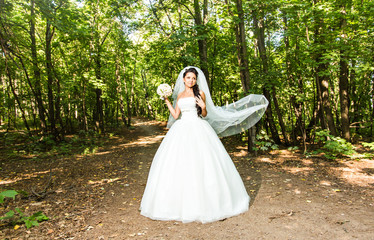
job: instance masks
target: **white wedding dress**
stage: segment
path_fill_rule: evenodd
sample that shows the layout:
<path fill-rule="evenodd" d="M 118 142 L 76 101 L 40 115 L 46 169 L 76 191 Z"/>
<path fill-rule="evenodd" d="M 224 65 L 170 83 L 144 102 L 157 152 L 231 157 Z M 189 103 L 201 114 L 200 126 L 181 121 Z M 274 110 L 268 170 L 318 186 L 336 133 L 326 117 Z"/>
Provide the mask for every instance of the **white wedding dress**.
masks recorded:
<path fill-rule="evenodd" d="M 250 200 L 240 176 L 231 159 L 217 135 L 208 122 L 198 117 L 194 97 L 180 98 L 177 104 L 181 110 L 181 119 L 176 121 L 167 133 L 154 157 L 150 170 L 144 194 L 140 206 L 141 214 L 154 220 L 175 220 L 185 222 L 198 221 L 204 223 L 216 221 L 242 213 L 248 210 Z"/>

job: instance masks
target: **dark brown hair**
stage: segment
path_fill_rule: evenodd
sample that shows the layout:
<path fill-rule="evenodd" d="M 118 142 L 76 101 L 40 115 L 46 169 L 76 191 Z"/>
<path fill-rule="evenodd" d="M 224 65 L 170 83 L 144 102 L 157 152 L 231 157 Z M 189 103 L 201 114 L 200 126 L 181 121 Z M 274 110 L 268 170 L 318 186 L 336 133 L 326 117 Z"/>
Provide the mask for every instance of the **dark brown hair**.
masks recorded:
<path fill-rule="evenodd" d="M 186 74 L 190 72 L 194 73 L 196 77 L 196 81 L 198 77 L 198 73 L 196 69 L 194 68 L 188 68 L 190 69 L 186 69 L 186 70 L 183 74 L 183 78 L 185 78 Z M 200 96 L 199 87 L 197 83 L 192 87 L 193 92 L 195 97 L 199 97 Z M 197 104 L 196 103 L 197 113 L 200 118 L 202 111 L 201 107 Z"/>

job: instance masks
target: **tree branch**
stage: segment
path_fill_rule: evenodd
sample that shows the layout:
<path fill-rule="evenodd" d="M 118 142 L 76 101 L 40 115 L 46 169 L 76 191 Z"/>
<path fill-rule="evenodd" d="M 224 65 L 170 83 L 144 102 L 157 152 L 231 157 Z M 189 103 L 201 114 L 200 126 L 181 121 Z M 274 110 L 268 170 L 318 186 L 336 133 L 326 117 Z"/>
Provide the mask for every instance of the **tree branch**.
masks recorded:
<path fill-rule="evenodd" d="M 149 3 L 151 7 L 152 12 L 156 19 L 156 21 L 160 27 L 163 32 L 168 36 L 169 36 L 171 35 L 167 33 L 163 27 L 159 18 L 156 11 L 153 7 L 152 2 L 151 4 L 151 0 L 149 0 Z"/>

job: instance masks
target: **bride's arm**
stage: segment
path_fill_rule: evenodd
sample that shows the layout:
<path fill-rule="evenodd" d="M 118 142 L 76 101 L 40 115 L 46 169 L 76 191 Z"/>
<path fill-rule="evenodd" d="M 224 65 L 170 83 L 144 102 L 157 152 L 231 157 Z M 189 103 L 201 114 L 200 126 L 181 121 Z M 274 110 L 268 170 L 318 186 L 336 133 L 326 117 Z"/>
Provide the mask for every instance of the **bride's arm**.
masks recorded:
<path fill-rule="evenodd" d="M 181 111 L 180 110 L 178 104 L 176 104 L 176 108 L 174 109 L 171 103 L 167 97 L 165 97 L 165 102 L 168 107 L 169 110 L 171 114 L 174 118 L 174 119 L 178 119 L 179 116 Z"/>

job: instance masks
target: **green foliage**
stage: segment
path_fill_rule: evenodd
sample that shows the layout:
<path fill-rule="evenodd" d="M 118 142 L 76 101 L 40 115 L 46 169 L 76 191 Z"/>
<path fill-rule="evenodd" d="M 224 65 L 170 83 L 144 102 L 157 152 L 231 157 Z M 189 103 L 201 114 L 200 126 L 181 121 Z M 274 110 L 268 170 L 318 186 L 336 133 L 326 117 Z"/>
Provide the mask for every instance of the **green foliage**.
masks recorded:
<path fill-rule="evenodd" d="M 23 150 L 28 153 L 33 153 L 44 152 L 49 150 L 53 148 L 56 144 L 56 143 L 54 140 L 52 135 L 48 135 L 41 138 L 37 136 L 33 136 L 29 137 L 28 142 L 28 144 L 24 145 L 22 150 Z"/>
<path fill-rule="evenodd" d="M 17 208 L 15 209 L 18 214 L 19 218 L 18 217 L 17 223 L 24 223 L 28 229 L 34 226 L 39 226 L 38 222 L 46 221 L 50 219 L 44 214 L 40 211 L 39 211 L 35 213 L 30 216 L 25 215 L 19 208 Z"/>
<path fill-rule="evenodd" d="M 61 141 L 57 142 L 53 140 L 53 136 L 46 136 L 42 138 L 35 136 L 31 136 L 14 132 L 6 134 L 5 141 L 6 145 L 10 148 L 7 153 L 8 157 L 12 158 L 16 158 L 20 155 L 33 155 L 33 159 L 35 160 L 39 157 L 54 155 L 88 154 L 95 153 L 98 149 L 104 143 L 101 137 L 96 131 L 79 131 L 77 135 L 72 135 L 72 137 L 67 137 Z"/>
<path fill-rule="evenodd" d="M 292 147 L 288 147 L 289 152 L 290 151 L 294 151 L 299 149 L 299 147 L 297 146 L 290 146 Z"/>
<path fill-rule="evenodd" d="M 15 198 L 15 197 L 18 193 L 17 191 L 13 190 L 5 190 L 7 191 L 0 192 L 0 203 L 4 203 L 4 201 L 5 197 L 10 198 L 16 199 Z"/>
<path fill-rule="evenodd" d="M 98 148 L 97 146 L 93 147 L 88 147 L 84 149 L 83 154 L 87 155 L 88 154 L 92 154 L 96 152 Z"/>
<path fill-rule="evenodd" d="M 315 132 L 315 140 L 318 145 L 322 148 L 314 152 L 316 154 L 321 153 L 325 153 L 325 157 L 329 159 L 335 159 L 338 157 L 346 155 L 347 156 L 351 156 L 358 153 L 353 149 L 355 148 L 351 143 L 340 137 L 331 136 L 328 130 L 319 130 Z"/>
<path fill-rule="evenodd" d="M 327 140 L 331 139 L 332 136 L 330 134 L 328 130 L 319 130 L 315 131 L 315 142 L 317 143 L 324 144 Z"/>
<path fill-rule="evenodd" d="M 336 111 L 340 111 L 339 80 L 341 63 L 347 63 L 349 75 L 349 98 L 355 108 L 348 117 L 359 124 L 351 133 L 357 136 L 372 136 L 372 82 L 370 77 L 374 69 L 373 51 L 374 47 L 373 15 L 374 1 L 286 1 L 282 0 L 250 1 L 243 1 L 243 19 L 238 15 L 236 1 L 210 1 L 207 7 L 200 1 L 151 1 L 146 3 L 132 0 L 120 1 L 61 1 L 56 5 L 47 1 L 34 1 L 34 14 L 31 13 L 31 2 L 24 0 L 2 2 L 0 9 L 0 19 L 4 30 L 5 47 L 10 46 L 6 55 L 0 47 L 0 70 L 7 79 L 12 79 L 12 84 L 7 80 L 0 88 L 0 130 L 24 129 L 27 122 L 31 130 L 41 130 L 41 125 L 45 126 L 44 133 L 51 134 L 52 119 L 61 135 L 74 133 L 82 129 L 95 129 L 99 132 L 98 122 L 106 128 L 126 126 L 120 119 L 123 112 L 125 118 L 140 116 L 160 120 L 167 120 L 168 110 L 156 94 L 156 88 L 161 83 L 174 84 L 180 69 L 189 65 L 200 67 L 205 64 L 209 74 L 208 80 L 214 103 L 221 106 L 234 101 L 247 94 L 243 89 L 237 51 L 241 46 L 236 41 L 237 23 L 244 22 L 248 56 L 250 93 L 262 93 L 264 89 L 269 89 L 271 108 L 281 115 L 273 115 L 274 126 L 279 132 L 281 117 L 285 124 L 286 135 L 300 134 L 297 122 L 301 120 L 304 126 L 311 124 L 318 128 L 321 121 L 313 117 L 317 91 L 316 76 L 322 76 L 329 80 L 329 100 Z M 29 145 L 19 146 L 9 155 L 51 153 L 68 154 L 77 150 L 76 144 L 82 144 L 79 150 L 83 153 L 94 152 L 98 144 L 83 140 L 55 142 L 54 137 L 46 136 L 42 139 L 35 137 L 28 140 Z M 53 30 L 51 56 L 53 64 L 46 64 L 46 39 L 38 37 L 46 34 L 49 23 Z M 204 19 L 202 24 L 197 24 L 192 9 L 201 9 Z M 203 60 L 200 44 L 201 39 L 205 41 L 207 59 Z M 258 50 L 260 37 L 264 39 L 264 56 Z M 35 25 L 36 39 L 31 41 L 31 22 Z M 4 144 L 15 143 L 10 137 L 17 137 L 11 132 Z M 295 104 L 302 112 L 301 119 L 297 119 Z M 53 73 L 52 85 L 47 81 L 49 72 Z M 41 113 L 45 111 L 46 122 L 42 124 Z M 254 27 L 254 20 L 265 22 Z M 48 115 L 52 106 L 56 115 Z M 270 148 L 264 142 L 259 148 Z M 37 100 L 39 95 L 42 107 Z"/>
<path fill-rule="evenodd" d="M 35 213 L 30 216 L 28 216 L 19 208 L 15 208 L 15 211 L 11 210 L 4 214 L 4 216 L 0 217 L 0 221 L 8 220 L 13 224 L 25 224 L 26 228 L 28 229 L 34 226 L 38 226 L 39 221 L 40 222 L 49 220 L 49 218 L 44 214 L 40 211 L 39 211 Z M 19 193 L 13 190 L 5 190 L 7 191 L 0 192 L 0 203 L 4 203 L 4 197 L 16 199 L 15 198 L 15 196 Z"/>
<path fill-rule="evenodd" d="M 287 149 L 292 152 L 294 152 L 300 148 L 297 146 L 290 146 L 292 147 L 288 147 Z"/>
<path fill-rule="evenodd" d="M 255 151 L 259 151 L 266 152 L 270 150 L 275 150 L 279 148 L 277 144 L 275 144 L 273 140 L 267 135 L 265 131 L 261 130 L 259 134 L 256 135 L 255 147 L 253 147 L 254 152 Z"/>
<path fill-rule="evenodd" d="M 39 211 L 35 213 L 30 216 L 25 215 L 25 213 L 19 208 L 15 208 L 15 211 L 11 210 L 6 213 L 3 217 L 0 217 L 0 220 L 11 220 L 12 225 L 13 224 L 25 224 L 26 228 L 28 229 L 34 226 L 39 226 L 39 222 L 50 220 L 49 219 L 45 214 L 40 211 Z"/>
<path fill-rule="evenodd" d="M 372 151 L 374 151 L 374 142 L 369 143 L 365 142 L 363 142 L 362 145 L 367 148 L 368 148 Z"/>

